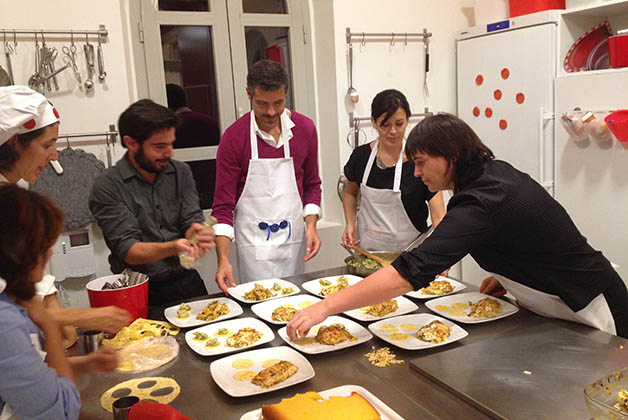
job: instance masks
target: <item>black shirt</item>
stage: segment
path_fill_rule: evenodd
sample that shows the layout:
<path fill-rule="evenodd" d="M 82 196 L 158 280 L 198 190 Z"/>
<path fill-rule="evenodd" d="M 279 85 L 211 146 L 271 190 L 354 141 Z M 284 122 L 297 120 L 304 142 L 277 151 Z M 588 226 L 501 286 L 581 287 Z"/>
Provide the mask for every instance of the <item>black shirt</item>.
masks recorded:
<path fill-rule="evenodd" d="M 410 160 L 402 164 L 402 173 L 400 189 L 401 191 L 401 198 L 405 211 L 415 228 L 421 232 L 425 232 L 427 228 L 428 207 L 425 201 L 428 201 L 436 194 L 429 191 L 420 178 L 414 177 L 414 164 Z M 365 144 L 355 149 L 352 153 L 344 168 L 344 173 L 348 180 L 360 184 L 363 177 L 371 150 L 370 144 Z M 370 173 L 367 180 L 367 186 L 378 189 L 393 189 L 395 166 L 381 170 L 374 162 Z"/>
<path fill-rule="evenodd" d="M 446 215 L 430 237 L 421 245 L 409 253 L 403 253 L 393 264 L 396 270 L 417 289 L 426 286 L 436 275 L 460 260 L 469 253 L 483 269 L 498 274 L 539 291 L 558 296 L 575 312 L 584 308 L 601 293 L 611 287 L 626 290 L 623 282 L 602 253 L 593 249 L 577 228 L 563 207 L 529 176 L 503 161 L 493 160 L 472 167 L 459 177 L 459 189 L 449 201 Z"/>

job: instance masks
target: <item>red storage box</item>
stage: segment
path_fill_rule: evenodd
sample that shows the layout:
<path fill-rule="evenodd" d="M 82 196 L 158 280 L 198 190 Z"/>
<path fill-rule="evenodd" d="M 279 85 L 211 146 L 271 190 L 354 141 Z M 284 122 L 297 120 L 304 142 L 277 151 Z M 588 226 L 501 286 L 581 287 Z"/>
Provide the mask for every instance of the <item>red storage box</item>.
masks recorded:
<path fill-rule="evenodd" d="M 557 9 L 565 9 L 565 0 L 509 0 L 510 18 L 546 10 Z"/>

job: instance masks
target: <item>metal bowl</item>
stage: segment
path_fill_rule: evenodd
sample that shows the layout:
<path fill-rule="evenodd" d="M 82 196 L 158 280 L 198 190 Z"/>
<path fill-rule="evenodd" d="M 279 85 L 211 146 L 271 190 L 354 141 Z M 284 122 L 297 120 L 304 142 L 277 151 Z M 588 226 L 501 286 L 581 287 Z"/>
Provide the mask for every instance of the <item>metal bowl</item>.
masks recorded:
<path fill-rule="evenodd" d="M 355 261 L 357 257 L 360 262 L 365 261 L 367 257 L 360 255 L 356 257 L 351 256 L 347 257 L 344 261 L 347 267 L 348 273 L 360 276 L 365 277 L 372 274 L 380 268 L 368 268 L 361 265 L 357 267 L 348 264 L 351 261 Z M 400 254 L 395 252 L 381 251 L 371 252 L 371 253 L 387 260 L 394 261 Z"/>

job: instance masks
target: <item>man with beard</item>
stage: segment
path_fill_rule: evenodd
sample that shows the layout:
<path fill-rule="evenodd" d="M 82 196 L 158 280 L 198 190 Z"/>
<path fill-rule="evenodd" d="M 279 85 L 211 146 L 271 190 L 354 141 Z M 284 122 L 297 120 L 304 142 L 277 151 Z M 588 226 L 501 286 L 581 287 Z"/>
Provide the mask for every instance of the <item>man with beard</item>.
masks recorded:
<path fill-rule="evenodd" d="M 150 277 L 149 290 L 149 305 L 185 300 L 207 293 L 204 283 L 196 270 L 186 270 L 181 267 L 177 254 L 184 253 L 198 259 L 215 246 L 213 229 L 202 226 L 204 218 L 199 205 L 199 199 L 191 171 L 187 164 L 172 159 L 176 128 L 178 119 L 173 111 L 150 100 L 144 99 L 133 104 L 121 114 L 118 124 L 122 145 L 129 150 L 113 167 L 107 169 L 94 183 L 89 200 L 89 206 L 103 232 L 106 243 L 110 250 L 109 262 L 113 273 L 120 273 L 126 268 L 146 274 Z"/>
<path fill-rule="evenodd" d="M 321 243 L 316 230 L 316 224 L 321 212 L 321 182 L 318 171 L 318 143 L 316 129 L 311 119 L 286 107 L 286 94 L 288 87 L 288 75 L 279 63 L 263 59 L 251 66 L 247 78 L 247 92 L 253 110 L 241 117 L 226 130 L 219 144 L 216 162 L 216 187 L 212 214 L 217 218 L 216 237 L 218 265 L 216 279 L 218 285 L 226 294 L 228 287 L 235 285 L 229 257 L 230 244 L 235 238 L 238 254 L 239 281 L 244 282 L 302 274 L 305 262 L 316 256 Z"/>

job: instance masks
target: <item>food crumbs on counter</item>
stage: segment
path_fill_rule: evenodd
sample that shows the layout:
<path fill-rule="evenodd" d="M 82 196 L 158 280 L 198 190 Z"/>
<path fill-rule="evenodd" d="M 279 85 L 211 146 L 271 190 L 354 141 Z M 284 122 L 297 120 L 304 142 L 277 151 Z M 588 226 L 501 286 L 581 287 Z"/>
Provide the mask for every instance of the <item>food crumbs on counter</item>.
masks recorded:
<path fill-rule="evenodd" d="M 523 373 L 527 375 L 532 375 L 532 372 L 527 370 L 524 370 Z"/>
<path fill-rule="evenodd" d="M 373 365 L 377 367 L 387 367 L 392 364 L 399 364 L 404 363 L 404 360 L 397 360 L 395 354 L 391 352 L 389 348 L 385 347 L 375 350 L 374 345 L 372 348 L 373 351 L 363 355 L 369 360 L 369 362 Z"/>

